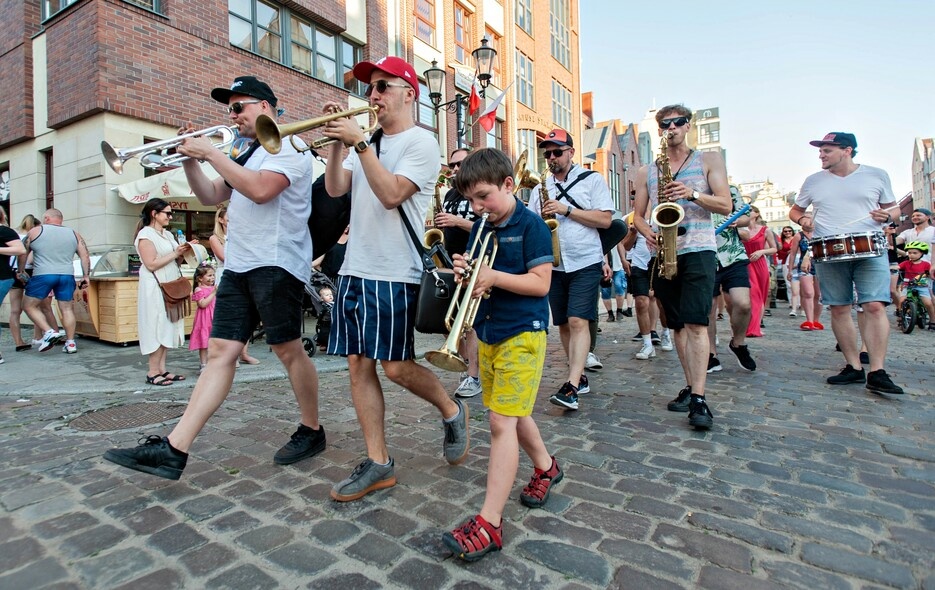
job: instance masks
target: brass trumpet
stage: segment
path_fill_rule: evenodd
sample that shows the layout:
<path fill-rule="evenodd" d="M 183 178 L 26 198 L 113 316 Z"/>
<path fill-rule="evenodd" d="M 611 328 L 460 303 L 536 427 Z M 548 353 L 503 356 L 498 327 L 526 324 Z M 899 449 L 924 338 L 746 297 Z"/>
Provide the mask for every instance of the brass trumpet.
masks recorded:
<path fill-rule="evenodd" d="M 215 146 L 220 149 L 233 143 L 236 136 L 237 126 L 223 126 L 219 125 L 136 147 L 119 149 L 115 148 L 105 141 L 101 142 L 102 155 L 109 166 L 118 174 L 122 174 L 124 162 L 139 156 L 141 166 L 150 169 L 178 166 L 189 157 L 180 154 L 169 154 L 168 150 L 178 147 L 185 139 L 204 136 L 208 137 L 219 136 L 221 141 L 216 142 Z"/>
<path fill-rule="evenodd" d="M 442 349 L 425 353 L 425 359 L 435 366 L 447 371 L 462 372 L 467 370 L 468 363 L 458 352 L 459 344 L 467 332 L 471 329 L 478 310 L 481 299 L 488 297 L 472 297 L 480 269 L 482 265 L 492 266 L 498 250 L 497 238 L 492 230 L 484 234 L 484 230 L 489 213 L 484 213 L 477 233 L 467 255 L 468 264 L 453 294 L 445 319 L 445 325 L 449 330 L 449 334 Z"/>
<path fill-rule="evenodd" d="M 353 117 L 368 112 L 372 115 L 373 124 L 370 128 L 360 127 L 366 133 L 372 133 L 378 126 L 377 118 L 378 106 L 363 106 L 360 107 L 298 122 L 282 125 L 277 124 L 272 118 L 266 115 L 261 115 L 256 119 L 255 126 L 256 135 L 262 146 L 271 154 L 278 154 L 281 149 L 283 136 L 293 136 L 290 141 L 295 149 L 299 152 L 307 151 L 311 149 L 320 149 L 338 140 L 325 137 L 320 138 L 314 141 L 307 147 L 301 147 L 294 142 L 294 135 L 323 126 L 330 122 L 343 118 Z"/>

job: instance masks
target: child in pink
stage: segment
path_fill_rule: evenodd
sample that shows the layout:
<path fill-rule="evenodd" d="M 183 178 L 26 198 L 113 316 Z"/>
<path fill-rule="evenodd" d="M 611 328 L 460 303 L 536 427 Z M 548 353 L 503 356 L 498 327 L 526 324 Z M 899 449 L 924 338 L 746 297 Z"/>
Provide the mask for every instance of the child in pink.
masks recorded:
<path fill-rule="evenodd" d="M 207 350 L 212 326 L 216 300 L 215 270 L 212 266 L 201 265 L 196 268 L 193 280 L 194 289 L 192 295 L 192 299 L 197 306 L 189 343 L 190 350 L 198 350 L 202 371 L 204 370 L 207 360 Z"/>

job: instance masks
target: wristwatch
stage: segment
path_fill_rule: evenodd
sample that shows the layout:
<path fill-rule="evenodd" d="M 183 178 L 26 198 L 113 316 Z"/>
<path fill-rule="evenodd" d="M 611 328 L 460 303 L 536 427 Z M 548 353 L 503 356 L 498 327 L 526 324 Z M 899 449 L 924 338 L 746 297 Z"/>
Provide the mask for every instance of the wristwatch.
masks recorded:
<path fill-rule="evenodd" d="M 566 218 L 569 217 L 574 208 L 572 205 L 568 205 L 567 208 L 565 215 Z"/>
<path fill-rule="evenodd" d="M 365 151 L 369 148 L 369 144 L 364 140 L 362 140 L 354 145 L 354 147 L 355 151 L 359 154 L 364 152 Z"/>
<path fill-rule="evenodd" d="M 699 197 L 700 196 L 698 190 L 693 190 L 689 198 L 687 200 L 691 202 L 692 202 L 696 201 Z"/>

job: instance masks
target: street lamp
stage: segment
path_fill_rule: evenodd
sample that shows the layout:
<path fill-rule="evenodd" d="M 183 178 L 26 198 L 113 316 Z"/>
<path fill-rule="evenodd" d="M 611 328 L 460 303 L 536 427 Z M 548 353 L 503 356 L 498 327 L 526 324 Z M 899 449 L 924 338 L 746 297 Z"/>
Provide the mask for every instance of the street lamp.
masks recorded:
<path fill-rule="evenodd" d="M 442 103 L 442 90 L 445 85 L 446 71 L 438 67 L 437 60 L 432 59 L 432 67 L 423 73 L 429 92 L 429 96 L 436 114 L 442 109 L 456 113 L 456 128 L 459 148 L 463 146 L 463 138 L 466 132 L 462 110 L 468 101 L 469 97 L 457 92 L 452 100 Z M 497 51 L 493 48 L 488 46 L 488 40 L 485 36 L 481 41 L 481 46 L 471 52 L 475 62 L 475 75 L 481 87 L 479 95 L 484 98 L 486 89 L 489 85 L 492 78 L 492 71 Z"/>

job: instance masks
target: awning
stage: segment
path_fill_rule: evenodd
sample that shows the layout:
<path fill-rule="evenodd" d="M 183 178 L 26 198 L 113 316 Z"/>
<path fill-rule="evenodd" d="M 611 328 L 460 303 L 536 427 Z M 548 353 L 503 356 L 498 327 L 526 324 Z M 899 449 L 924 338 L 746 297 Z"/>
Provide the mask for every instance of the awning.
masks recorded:
<path fill-rule="evenodd" d="M 148 177 L 132 182 L 119 185 L 112 188 L 123 198 L 132 204 L 144 204 L 152 198 L 174 199 L 181 198 L 195 198 L 182 168 L 172 170 Z M 202 169 L 210 180 L 219 176 L 212 166 L 202 163 Z"/>

